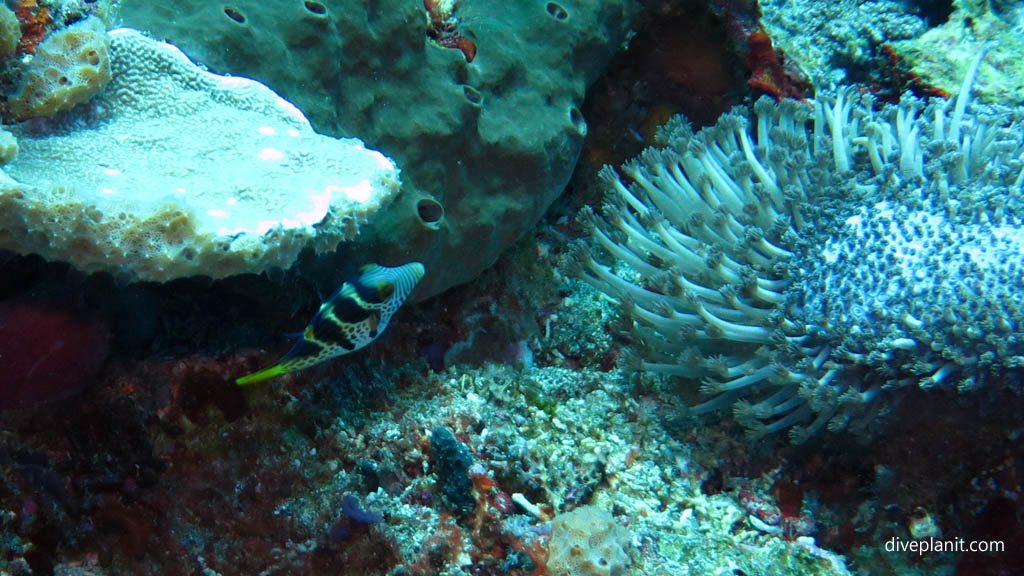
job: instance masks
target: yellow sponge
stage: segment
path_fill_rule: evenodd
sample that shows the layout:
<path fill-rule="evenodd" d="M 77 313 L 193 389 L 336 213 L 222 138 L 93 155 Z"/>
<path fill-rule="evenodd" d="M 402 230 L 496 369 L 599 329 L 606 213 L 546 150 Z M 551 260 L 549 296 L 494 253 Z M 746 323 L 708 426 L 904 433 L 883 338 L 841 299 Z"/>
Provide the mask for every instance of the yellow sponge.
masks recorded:
<path fill-rule="evenodd" d="M 616 576 L 625 574 L 630 562 L 624 546 L 628 544 L 630 537 L 627 530 L 615 522 L 610 513 L 595 506 L 582 506 L 570 512 L 558 515 L 553 519 L 547 567 L 550 576 Z"/>
<path fill-rule="evenodd" d="M 111 78 L 110 57 L 110 42 L 102 21 L 93 15 L 66 28 L 53 33 L 37 47 L 36 52 L 22 78 L 18 89 L 8 102 L 8 112 L 11 117 L 18 120 L 44 116 L 52 116 L 87 101 L 102 91 Z"/>

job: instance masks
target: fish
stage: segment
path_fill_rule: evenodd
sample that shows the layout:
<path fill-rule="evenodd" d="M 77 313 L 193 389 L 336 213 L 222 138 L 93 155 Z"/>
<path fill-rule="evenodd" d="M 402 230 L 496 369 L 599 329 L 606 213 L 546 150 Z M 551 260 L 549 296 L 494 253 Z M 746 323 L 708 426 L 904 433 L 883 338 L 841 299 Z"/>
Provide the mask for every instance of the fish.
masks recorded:
<path fill-rule="evenodd" d="M 278 363 L 270 367 L 236 379 L 236 384 L 242 386 L 267 380 L 283 374 L 307 368 L 336 357 L 354 352 L 370 344 L 384 331 L 393 315 L 406 299 L 425 274 L 425 267 L 420 262 L 412 262 L 396 267 L 387 267 L 371 264 L 361 267 L 357 276 L 343 283 L 333 295 L 323 303 L 291 349 Z"/>

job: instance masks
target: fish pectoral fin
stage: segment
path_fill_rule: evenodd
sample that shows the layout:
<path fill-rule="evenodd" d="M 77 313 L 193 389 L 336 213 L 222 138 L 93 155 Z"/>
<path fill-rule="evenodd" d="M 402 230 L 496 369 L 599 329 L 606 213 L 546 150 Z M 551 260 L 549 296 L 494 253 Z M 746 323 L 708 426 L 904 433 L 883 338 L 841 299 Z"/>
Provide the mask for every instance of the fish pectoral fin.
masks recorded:
<path fill-rule="evenodd" d="M 369 333 L 371 337 L 376 337 L 378 330 L 380 318 L 380 314 L 374 311 L 367 319 L 368 324 L 370 331 Z"/>
<path fill-rule="evenodd" d="M 288 372 L 281 364 L 278 364 L 268 368 L 248 375 L 240 378 L 236 379 L 236 384 L 242 386 L 270 379 L 285 373 Z"/>
<path fill-rule="evenodd" d="M 390 282 L 382 282 L 376 286 L 377 298 L 376 302 L 381 303 L 390 299 L 394 294 L 396 288 L 394 283 Z"/>

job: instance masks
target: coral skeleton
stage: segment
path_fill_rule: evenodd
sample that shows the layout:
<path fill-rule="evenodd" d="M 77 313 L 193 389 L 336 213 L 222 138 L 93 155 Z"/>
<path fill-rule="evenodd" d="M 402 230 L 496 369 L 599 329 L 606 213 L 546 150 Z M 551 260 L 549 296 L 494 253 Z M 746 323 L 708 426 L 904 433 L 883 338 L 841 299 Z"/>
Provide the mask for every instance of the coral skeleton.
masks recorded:
<path fill-rule="evenodd" d="M 786 430 L 797 444 L 823 429 L 867 431 L 880 414 L 890 410 L 905 387 L 1019 392 L 1024 348 L 1024 314 L 1021 309 L 1024 200 L 1024 110 L 971 103 L 969 94 L 982 54 L 973 63 L 956 100 L 903 98 L 899 103 L 877 106 L 871 97 L 846 86 L 807 102 L 758 100 L 749 119 L 740 109 L 723 116 L 716 126 L 694 133 L 680 116 L 668 122 L 660 135 L 665 148 L 649 148 L 618 172 L 606 165 L 600 175 L 610 191 L 601 214 L 586 209 L 582 217 L 591 235 L 573 254 L 573 272 L 619 303 L 637 344 L 623 359 L 627 368 L 699 380 L 706 400 L 691 409 L 697 414 L 729 408 L 754 437 Z"/>

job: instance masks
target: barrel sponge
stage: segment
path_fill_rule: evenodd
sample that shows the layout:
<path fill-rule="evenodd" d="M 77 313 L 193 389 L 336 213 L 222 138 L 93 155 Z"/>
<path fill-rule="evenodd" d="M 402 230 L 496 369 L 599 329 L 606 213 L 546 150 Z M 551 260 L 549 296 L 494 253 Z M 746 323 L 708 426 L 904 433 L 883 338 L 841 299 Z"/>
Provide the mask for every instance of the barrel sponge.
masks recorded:
<path fill-rule="evenodd" d="M 551 535 L 547 565 L 549 576 L 616 576 L 626 573 L 630 560 L 625 550 L 630 538 L 629 532 L 615 522 L 610 513 L 595 506 L 587 505 L 557 516 L 552 521 Z"/>
<path fill-rule="evenodd" d="M 0 58 L 6 58 L 12 56 L 16 51 L 21 38 L 20 24 L 15 13 L 0 2 Z"/>
<path fill-rule="evenodd" d="M 53 33 L 37 47 L 35 54 L 24 73 L 18 89 L 8 102 L 8 112 L 16 119 L 53 116 L 91 99 L 103 90 L 111 78 L 110 55 L 110 40 L 99 17 L 91 16 Z"/>
<path fill-rule="evenodd" d="M 0 168 L 0 249 L 72 263 L 83 272 L 110 272 L 126 280 L 164 281 L 198 274 L 215 278 L 289 267 L 305 247 L 324 253 L 356 235 L 360 227 L 399 191 L 399 170 L 389 159 L 354 139 L 340 139 L 318 134 L 299 110 L 262 84 L 249 79 L 211 74 L 196 65 L 174 46 L 155 41 L 133 29 L 110 30 L 112 79 L 90 107 L 81 107 L 43 123 L 23 122 L 7 127 L 17 140 L 17 157 Z"/>

